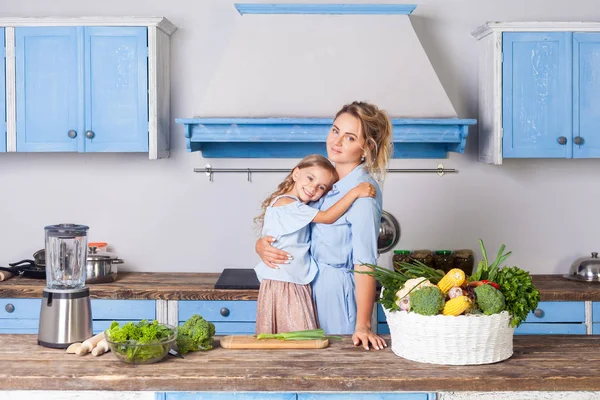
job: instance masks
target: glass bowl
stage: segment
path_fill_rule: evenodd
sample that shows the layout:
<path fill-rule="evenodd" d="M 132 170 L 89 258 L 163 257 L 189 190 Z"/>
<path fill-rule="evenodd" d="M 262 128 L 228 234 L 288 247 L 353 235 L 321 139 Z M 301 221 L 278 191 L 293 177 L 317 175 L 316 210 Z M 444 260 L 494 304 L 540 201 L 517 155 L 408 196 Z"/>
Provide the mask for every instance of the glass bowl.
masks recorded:
<path fill-rule="evenodd" d="M 105 337 L 111 351 L 120 361 L 131 364 L 149 364 L 158 362 L 165 358 L 170 350 L 173 346 L 176 340 L 177 334 L 177 328 L 167 324 L 158 324 L 172 330 L 173 334 L 164 339 L 153 342 L 140 344 L 135 341 L 129 341 L 125 343 L 120 343 L 114 342 L 110 339 L 109 330 L 105 330 Z"/>

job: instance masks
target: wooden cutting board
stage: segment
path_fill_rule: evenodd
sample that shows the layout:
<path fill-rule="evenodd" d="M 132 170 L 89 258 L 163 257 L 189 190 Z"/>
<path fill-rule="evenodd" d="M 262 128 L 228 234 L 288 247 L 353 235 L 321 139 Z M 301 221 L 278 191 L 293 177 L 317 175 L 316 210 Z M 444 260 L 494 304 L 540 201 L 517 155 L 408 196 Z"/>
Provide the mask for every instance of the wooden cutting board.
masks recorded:
<path fill-rule="evenodd" d="M 327 347 L 329 343 L 328 339 L 303 340 L 295 341 L 289 341 L 274 339 L 257 339 L 253 336 L 237 335 L 232 336 L 225 336 L 220 339 L 221 348 L 230 349 L 322 349 Z"/>

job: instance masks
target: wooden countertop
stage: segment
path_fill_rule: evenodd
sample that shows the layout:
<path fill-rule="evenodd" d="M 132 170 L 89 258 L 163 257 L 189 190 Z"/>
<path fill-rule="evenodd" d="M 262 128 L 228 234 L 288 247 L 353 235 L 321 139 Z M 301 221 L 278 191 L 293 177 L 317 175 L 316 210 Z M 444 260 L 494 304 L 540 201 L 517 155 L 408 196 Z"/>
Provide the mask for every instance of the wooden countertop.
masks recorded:
<path fill-rule="evenodd" d="M 185 354 L 185 360 L 170 356 L 160 363 L 135 366 L 119 362 L 111 352 L 98 357 L 68 354 L 64 351 L 37 346 L 36 335 L 0 335 L 0 366 L 0 381 L 4 390 L 107 390 L 130 391 L 337 391 L 414 391 L 425 392 L 448 391 L 600 391 L 600 336 L 514 336 L 514 356 L 497 364 L 471 366 L 442 366 L 412 362 L 396 356 L 389 348 L 379 351 L 368 351 L 352 346 L 350 337 L 345 336 L 341 342 L 333 341 L 329 348 L 318 350 L 226 350 L 218 346 L 211 351 Z"/>
<path fill-rule="evenodd" d="M 234 290 L 214 289 L 214 285 L 219 277 L 220 273 L 154 273 L 120 272 L 116 281 L 111 283 L 89 285 L 92 298 L 115 299 L 151 299 L 174 300 L 257 300 L 258 290 Z M 534 282 L 541 294 L 541 301 L 600 301 L 600 283 L 587 283 L 568 280 L 559 275 L 533 275 Z M 16 277 L 0 283 L 0 298 L 40 298 L 46 281 L 20 277 Z"/>

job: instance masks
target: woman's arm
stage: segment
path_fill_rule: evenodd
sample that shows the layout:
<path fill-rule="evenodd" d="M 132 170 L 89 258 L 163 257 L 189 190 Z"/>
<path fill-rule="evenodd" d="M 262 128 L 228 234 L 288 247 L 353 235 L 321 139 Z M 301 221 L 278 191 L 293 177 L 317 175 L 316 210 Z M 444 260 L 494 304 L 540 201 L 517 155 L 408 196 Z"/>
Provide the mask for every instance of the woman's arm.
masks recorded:
<path fill-rule="evenodd" d="M 318 223 L 331 224 L 338 220 L 350 207 L 356 199 L 363 197 L 376 197 L 376 190 L 373 185 L 367 182 L 362 182 L 351 190 L 327 210 L 325 211 L 319 211 L 313 220 L 313 222 Z"/>
<path fill-rule="evenodd" d="M 289 260 L 293 258 L 290 254 L 271 245 L 275 242 L 275 238 L 271 236 L 265 236 L 260 238 L 256 241 L 255 248 L 256 252 L 264 263 L 269 267 L 275 269 L 279 269 L 278 264 L 282 264 L 289 263 Z"/>
<path fill-rule="evenodd" d="M 381 209 L 379 203 L 374 199 L 367 198 L 356 202 L 348 216 L 352 232 L 352 252 L 355 271 L 362 271 L 369 268 L 361 264 L 376 264 L 378 255 L 377 240 L 379 233 L 381 217 Z M 353 343 L 357 345 L 362 344 L 368 351 L 370 344 L 376 349 L 382 349 L 387 346 L 382 338 L 371 331 L 371 317 L 375 301 L 376 283 L 371 276 L 355 272 L 355 294 L 357 306 L 357 315 Z"/>

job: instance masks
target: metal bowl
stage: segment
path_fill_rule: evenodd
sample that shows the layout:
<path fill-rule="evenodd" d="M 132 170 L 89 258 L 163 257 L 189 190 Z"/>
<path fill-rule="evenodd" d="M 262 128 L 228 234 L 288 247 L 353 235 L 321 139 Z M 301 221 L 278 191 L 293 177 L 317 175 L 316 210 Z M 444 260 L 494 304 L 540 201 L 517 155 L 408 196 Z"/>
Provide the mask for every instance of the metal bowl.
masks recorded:
<path fill-rule="evenodd" d="M 379 254 L 387 252 L 394 248 L 394 246 L 398 243 L 400 236 L 400 227 L 396 219 L 389 213 L 383 210 L 380 224 L 380 228 L 378 238 L 378 252 Z"/>
<path fill-rule="evenodd" d="M 564 275 L 565 278 L 578 281 L 587 282 L 600 282 L 600 258 L 598 258 L 598 252 L 592 252 L 590 257 L 586 257 L 578 258 L 571 266 L 569 274 Z"/>

